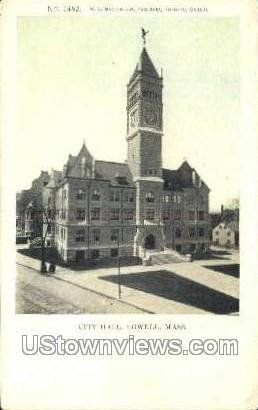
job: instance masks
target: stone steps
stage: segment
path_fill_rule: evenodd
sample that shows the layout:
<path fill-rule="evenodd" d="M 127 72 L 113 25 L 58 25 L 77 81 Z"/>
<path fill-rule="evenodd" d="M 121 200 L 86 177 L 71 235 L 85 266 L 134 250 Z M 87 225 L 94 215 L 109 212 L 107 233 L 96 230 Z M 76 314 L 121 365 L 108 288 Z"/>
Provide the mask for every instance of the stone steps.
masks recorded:
<path fill-rule="evenodd" d="M 187 262 L 191 261 L 191 257 L 182 255 L 181 254 L 173 250 L 166 250 L 164 251 L 158 252 L 154 252 L 149 255 L 148 255 L 152 265 L 159 265 L 172 263 L 176 263 Z"/>

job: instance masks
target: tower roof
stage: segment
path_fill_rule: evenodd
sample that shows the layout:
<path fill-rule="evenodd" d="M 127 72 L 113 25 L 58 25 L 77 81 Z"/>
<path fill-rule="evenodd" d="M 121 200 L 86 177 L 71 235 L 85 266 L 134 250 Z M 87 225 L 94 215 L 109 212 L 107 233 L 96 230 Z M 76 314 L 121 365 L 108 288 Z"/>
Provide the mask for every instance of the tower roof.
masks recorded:
<path fill-rule="evenodd" d="M 140 57 L 133 74 L 130 81 L 132 81 L 137 75 L 139 73 L 145 74 L 145 75 L 157 78 L 159 78 L 159 77 L 158 73 L 153 64 L 149 56 L 145 47 L 144 46 L 140 56 Z"/>

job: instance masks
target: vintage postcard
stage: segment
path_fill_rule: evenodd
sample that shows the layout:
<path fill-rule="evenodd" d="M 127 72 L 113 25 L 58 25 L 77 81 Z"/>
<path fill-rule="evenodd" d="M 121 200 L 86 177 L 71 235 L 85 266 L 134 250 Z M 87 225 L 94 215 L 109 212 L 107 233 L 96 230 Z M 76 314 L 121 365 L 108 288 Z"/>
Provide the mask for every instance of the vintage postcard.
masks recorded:
<path fill-rule="evenodd" d="M 192 2 L 53 1 L 13 1 L 2 4 L 2 159 L 2 192 L 3 354 L 3 409 L 186 409 L 253 410 L 258 406 L 257 359 L 257 121 L 257 2 L 220 1 Z"/>

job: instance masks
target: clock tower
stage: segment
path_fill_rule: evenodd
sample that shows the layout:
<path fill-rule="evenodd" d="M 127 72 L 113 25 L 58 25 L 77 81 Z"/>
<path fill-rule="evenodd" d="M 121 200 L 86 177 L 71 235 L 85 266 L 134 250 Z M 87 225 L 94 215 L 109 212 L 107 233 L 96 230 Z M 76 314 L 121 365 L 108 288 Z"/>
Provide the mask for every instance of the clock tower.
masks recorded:
<path fill-rule="evenodd" d="M 162 87 L 163 79 L 158 74 L 144 46 L 137 65 L 127 87 L 127 130 L 128 152 L 128 162 L 132 173 L 134 177 L 141 176 L 161 176 L 161 165 L 162 125 Z"/>
<path fill-rule="evenodd" d="M 127 86 L 127 133 L 128 155 L 128 162 L 136 187 L 136 217 L 137 231 L 134 243 L 135 255 L 144 256 L 147 250 L 154 249 L 159 250 L 163 249 L 164 238 L 161 219 L 162 193 L 163 189 L 162 168 L 162 96 L 163 80 L 156 70 L 144 46 L 138 62 L 131 78 Z"/>

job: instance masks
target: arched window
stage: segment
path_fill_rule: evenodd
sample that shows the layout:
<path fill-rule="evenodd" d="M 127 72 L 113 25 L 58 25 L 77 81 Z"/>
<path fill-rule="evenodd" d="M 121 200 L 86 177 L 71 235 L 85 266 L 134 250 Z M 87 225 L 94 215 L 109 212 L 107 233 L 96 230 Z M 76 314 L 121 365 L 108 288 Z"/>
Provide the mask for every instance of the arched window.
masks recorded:
<path fill-rule="evenodd" d="M 85 193 L 83 189 L 78 189 L 76 195 L 77 200 L 83 200 L 85 197 Z"/>
<path fill-rule="evenodd" d="M 146 201 L 149 202 L 154 202 L 154 196 L 153 192 L 149 192 L 147 193 L 146 194 Z"/>
<path fill-rule="evenodd" d="M 92 196 L 92 200 L 95 201 L 100 201 L 100 191 L 97 189 L 96 188 L 93 192 Z"/>

